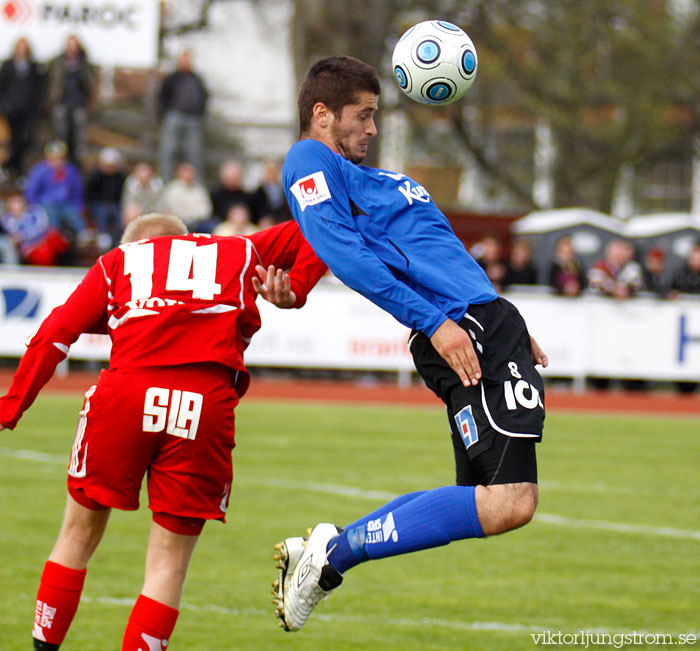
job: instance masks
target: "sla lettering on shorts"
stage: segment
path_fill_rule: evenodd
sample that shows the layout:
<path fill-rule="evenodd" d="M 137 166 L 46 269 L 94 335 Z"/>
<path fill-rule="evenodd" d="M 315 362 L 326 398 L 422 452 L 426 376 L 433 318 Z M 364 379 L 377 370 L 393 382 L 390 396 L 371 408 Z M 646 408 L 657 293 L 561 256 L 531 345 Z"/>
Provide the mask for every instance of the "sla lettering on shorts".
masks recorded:
<path fill-rule="evenodd" d="M 331 198 L 331 194 L 324 176 L 323 172 L 319 171 L 301 179 L 291 186 L 291 192 L 298 202 L 302 213 L 307 206 L 318 204 Z"/>
<path fill-rule="evenodd" d="M 544 408 L 538 389 L 523 379 L 519 371 L 516 363 L 511 361 L 508 365 L 512 376 L 518 380 L 515 384 L 510 380 L 504 381 L 504 394 L 506 405 L 509 410 L 516 410 L 519 405 L 528 409 L 533 409 L 537 407 Z"/>
<path fill-rule="evenodd" d="M 388 542 L 390 538 L 394 542 L 398 542 L 398 533 L 395 527 L 393 512 L 389 512 L 382 523 L 382 518 L 378 518 L 367 523 L 367 530 L 365 544 Z"/>
<path fill-rule="evenodd" d="M 202 394 L 186 391 L 174 390 L 158 387 L 150 387 L 146 392 L 144 407 L 143 432 L 160 432 L 164 430 L 169 434 L 191 440 L 195 439 L 200 418 L 203 400 Z"/>

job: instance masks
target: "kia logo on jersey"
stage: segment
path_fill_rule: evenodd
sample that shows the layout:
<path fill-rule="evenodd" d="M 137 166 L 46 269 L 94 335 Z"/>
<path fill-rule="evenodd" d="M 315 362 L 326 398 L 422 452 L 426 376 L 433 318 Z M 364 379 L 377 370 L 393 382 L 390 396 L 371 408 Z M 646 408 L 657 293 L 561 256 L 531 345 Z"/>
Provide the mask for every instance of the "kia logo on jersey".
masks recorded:
<path fill-rule="evenodd" d="M 324 176 L 323 172 L 320 171 L 300 179 L 291 186 L 291 192 L 296 199 L 302 212 L 304 211 L 307 206 L 316 204 L 327 200 L 331 198 L 331 194 Z"/>

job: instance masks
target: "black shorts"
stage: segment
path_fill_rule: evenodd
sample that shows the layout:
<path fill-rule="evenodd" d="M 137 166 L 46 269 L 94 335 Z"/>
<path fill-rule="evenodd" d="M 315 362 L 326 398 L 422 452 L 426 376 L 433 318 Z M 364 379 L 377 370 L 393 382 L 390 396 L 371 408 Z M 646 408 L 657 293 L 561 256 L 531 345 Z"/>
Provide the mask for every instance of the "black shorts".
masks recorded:
<path fill-rule="evenodd" d="M 482 379 L 477 386 L 464 387 L 456 374 L 436 351 L 425 333 L 412 332 L 410 346 L 416 368 L 428 387 L 446 404 L 453 442 L 457 472 L 457 483 L 462 485 L 536 482 L 537 474 L 534 444 L 541 440 L 545 414 L 543 382 L 533 363 L 529 334 L 522 316 L 509 301 L 499 298 L 489 303 L 471 305 L 460 325 L 472 338 L 482 371 Z"/>

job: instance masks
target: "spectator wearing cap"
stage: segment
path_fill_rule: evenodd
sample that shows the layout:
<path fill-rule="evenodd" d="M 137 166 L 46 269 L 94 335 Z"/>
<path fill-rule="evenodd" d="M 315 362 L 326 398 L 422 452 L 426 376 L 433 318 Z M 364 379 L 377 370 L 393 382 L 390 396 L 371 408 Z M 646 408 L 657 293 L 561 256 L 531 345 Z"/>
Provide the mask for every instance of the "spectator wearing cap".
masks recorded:
<path fill-rule="evenodd" d="M 69 35 L 63 52 L 49 62 L 48 69 L 47 92 L 55 136 L 67 144 L 69 158 L 73 163 L 80 165 L 84 148 L 84 131 L 87 121 L 88 109 L 92 102 L 95 88 L 95 74 L 93 68 L 88 61 L 86 53 L 77 36 Z"/>
<path fill-rule="evenodd" d="M 83 208 L 83 185 L 80 173 L 77 167 L 67 160 L 67 146 L 61 141 L 52 141 L 45 147 L 45 159 L 35 164 L 28 174 L 24 191 L 28 204 L 39 204 L 45 208 L 52 224 L 61 231 L 69 231 L 71 237 L 77 238 L 80 244 L 86 239 L 87 226 L 82 214 Z"/>
<path fill-rule="evenodd" d="M 659 298 L 663 298 L 668 295 L 670 288 L 670 280 L 666 268 L 666 255 L 663 249 L 657 246 L 653 246 L 646 251 L 643 262 L 642 271 L 644 285 L 644 289 Z"/>
<path fill-rule="evenodd" d="M 193 165 L 199 178 L 204 178 L 203 133 L 203 125 L 208 96 L 207 90 L 201 77 L 192 70 L 192 53 L 188 50 L 184 50 L 177 59 L 176 70 L 163 80 L 158 96 L 158 115 L 161 121 L 158 162 L 160 175 L 166 182 L 171 179 L 178 160 L 188 161 Z M 177 158 L 182 152 L 182 158 Z"/>
<path fill-rule="evenodd" d="M 85 185 L 85 200 L 98 233 L 97 239 L 100 250 L 105 251 L 115 246 L 121 235 L 122 228 L 121 209 L 121 198 L 126 178 L 122 168 L 122 157 L 119 151 L 110 147 L 105 147 L 99 153 L 97 166 L 90 174 Z"/>
<path fill-rule="evenodd" d="M 40 67 L 33 59 L 30 46 L 26 38 L 20 38 L 15 45 L 12 57 L 3 62 L 0 68 L 0 113 L 4 114 L 8 121 L 11 133 L 11 147 L 10 156 L 5 165 L 9 172 L 16 178 L 24 173 L 25 155 L 33 144 L 37 121 L 42 101 L 44 80 Z"/>

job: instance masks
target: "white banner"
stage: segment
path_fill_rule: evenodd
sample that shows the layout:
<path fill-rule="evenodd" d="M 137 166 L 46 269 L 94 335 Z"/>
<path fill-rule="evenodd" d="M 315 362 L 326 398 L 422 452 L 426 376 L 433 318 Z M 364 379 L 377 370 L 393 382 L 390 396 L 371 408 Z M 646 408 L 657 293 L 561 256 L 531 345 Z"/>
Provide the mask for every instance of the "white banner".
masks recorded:
<path fill-rule="evenodd" d="M 159 0 L 0 0 L 0 59 L 9 58 L 15 43 L 21 37 L 27 37 L 37 61 L 48 61 L 63 51 L 67 37 L 71 34 L 77 35 L 85 48 L 90 62 L 98 66 L 115 67 L 148 68 L 156 66 L 158 53 Z"/>
<path fill-rule="evenodd" d="M 623 301 L 592 297 L 567 298 L 518 292 L 507 296 L 521 310 L 531 332 L 548 354 L 551 364 L 542 374 L 555 377 L 583 378 L 587 376 L 652 379 L 668 381 L 687 380 L 700 381 L 700 300 L 661 300 L 638 298 Z M 336 283 L 323 282 L 310 293 L 306 306 L 300 310 L 279 310 L 262 300 L 258 301 L 263 324 L 246 352 L 246 363 L 252 366 L 355 369 L 370 370 L 413 371 L 414 367 L 406 345 L 409 331 L 390 316 L 356 293 Z M 54 306 L 62 303 L 84 275 L 85 270 L 17 268 L 0 268 L 0 356 L 17 357 L 24 353 L 24 340 L 36 331 L 41 322 Z M 77 359 L 108 359 L 110 341 L 106 336 L 84 336 L 71 348 L 70 356 Z"/>
<path fill-rule="evenodd" d="M 0 356 L 19 357 L 24 353 L 26 339 L 33 335 L 54 307 L 63 303 L 85 275 L 86 269 L 39 269 L 28 267 L 9 268 L 0 266 Z M 82 335 L 70 349 L 70 358 L 104 360 L 109 358 L 111 343 L 107 335 Z"/>

